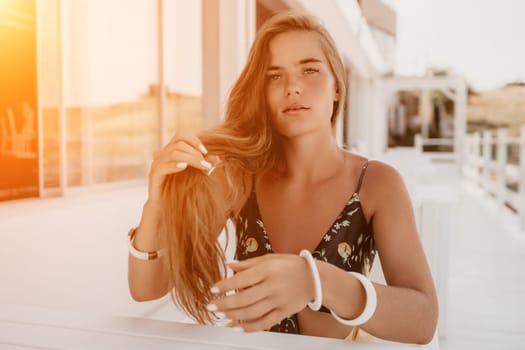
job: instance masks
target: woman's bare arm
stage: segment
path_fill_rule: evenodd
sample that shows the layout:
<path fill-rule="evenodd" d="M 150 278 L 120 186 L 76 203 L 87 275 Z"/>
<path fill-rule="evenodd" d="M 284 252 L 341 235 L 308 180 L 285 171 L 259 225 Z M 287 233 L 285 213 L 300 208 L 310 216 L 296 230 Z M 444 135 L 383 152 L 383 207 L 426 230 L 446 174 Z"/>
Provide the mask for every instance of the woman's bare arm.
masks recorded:
<path fill-rule="evenodd" d="M 434 285 L 431 274 L 417 231 L 412 208 L 408 193 L 400 176 L 392 167 L 374 161 L 368 168 L 365 182 L 372 184 L 367 191 L 366 202 L 371 205 L 374 240 L 379 253 L 387 285 L 374 284 L 377 294 L 377 307 L 374 315 L 367 323 L 361 326 L 367 332 L 381 338 L 395 341 L 424 344 L 430 342 L 435 332 L 438 316 L 438 304 Z M 358 316 L 364 308 L 366 298 L 363 287 L 356 279 L 343 271 L 329 264 L 318 262 L 324 293 L 323 304 L 345 319 L 352 319 Z"/>
<path fill-rule="evenodd" d="M 154 300 L 162 297 L 167 294 L 169 290 L 168 281 L 168 275 L 165 270 L 165 266 L 161 258 L 147 261 L 141 260 L 129 254 L 128 261 L 128 282 L 130 293 L 134 300 L 139 301 L 145 301 Z M 158 218 L 159 209 L 155 203 L 146 202 L 140 224 L 137 228 L 134 241 L 134 246 L 137 250 L 145 252 L 156 251 L 161 248 L 157 238 Z"/>
<path fill-rule="evenodd" d="M 204 158 L 208 152 L 198 137 L 191 133 L 177 133 L 165 147 L 156 153 L 150 170 L 148 188 L 148 200 L 144 206 L 141 221 L 137 228 L 133 245 L 138 251 L 151 252 L 161 249 L 157 234 L 161 204 L 161 194 L 164 181 L 167 175 L 183 171 L 189 166 L 207 172 L 213 165 Z M 128 284 L 131 296 L 137 301 L 147 301 L 157 299 L 164 296 L 170 290 L 168 274 L 161 258 L 147 261 L 138 259 L 130 254 L 128 260 Z"/>

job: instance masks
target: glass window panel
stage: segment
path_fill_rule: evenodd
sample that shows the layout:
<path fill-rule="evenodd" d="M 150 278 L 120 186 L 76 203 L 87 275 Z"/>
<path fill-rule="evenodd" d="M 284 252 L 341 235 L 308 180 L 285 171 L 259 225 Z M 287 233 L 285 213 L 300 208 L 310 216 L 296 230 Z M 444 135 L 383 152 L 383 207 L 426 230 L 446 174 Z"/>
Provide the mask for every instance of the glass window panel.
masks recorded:
<path fill-rule="evenodd" d="M 60 106 L 62 93 L 66 122 L 66 135 L 67 187 L 147 177 L 153 151 L 159 145 L 158 88 L 158 3 L 150 0 L 136 0 L 132 2 L 124 0 L 83 0 L 69 1 L 47 0 L 39 2 L 39 35 L 40 95 L 43 136 L 43 177 L 45 189 L 58 189 L 60 185 Z M 202 74 L 202 1 L 169 0 L 163 2 L 164 36 L 164 75 L 166 91 L 166 134 L 169 138 L 179 129 L 199 130 L 201 126 Z"/>
<path fill-rule="evenodd" d="M 37 108 L 36 31 L 35 22 L 36 12 L 35 1 L 26 1 L 2 0 L 0 4 L 0 169 L 0 200 L 14 199 L 34 196 L 38 196 L 38 171 Z"/>
<path fill-rule="evenodd" d="M 64 87 L 67 113 L 68 186 L 86 185 L 146 177 L 151 155 L 158 136 L 158 105 L 156 96 L 158 37 L 158 18 L 157 3 L 150 0 L 87 0 L 65 2 L 64 14 L 68 35 L 63 39 L 66 58 Z"/>

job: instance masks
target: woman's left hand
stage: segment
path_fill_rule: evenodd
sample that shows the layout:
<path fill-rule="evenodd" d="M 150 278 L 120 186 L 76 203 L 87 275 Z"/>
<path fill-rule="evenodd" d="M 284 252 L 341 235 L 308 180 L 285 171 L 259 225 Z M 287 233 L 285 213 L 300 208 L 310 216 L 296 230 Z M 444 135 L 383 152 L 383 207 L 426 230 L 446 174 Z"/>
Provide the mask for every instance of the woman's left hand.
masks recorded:
<path fill-rule="evenodd" d="M 220 281 L 211 289 L 218 297 L 212 300 L 208 306 L 209 311 L 214 311 L 219 318 L 226 318 L 232 320 L 235 326 L 239 326 L 248 332 L 267 330 L 285 318 L 304 309 L 308 302 L 314 300 L 314 284 L 308 263 L 305 259 L 297 255 L 287 254 L 266 254 L 266 255 L 234 263 L 227 264 L 236 274 L 229 278 Z M 225 295 L 225 293 L 233 290 L 237 293 Z"/>

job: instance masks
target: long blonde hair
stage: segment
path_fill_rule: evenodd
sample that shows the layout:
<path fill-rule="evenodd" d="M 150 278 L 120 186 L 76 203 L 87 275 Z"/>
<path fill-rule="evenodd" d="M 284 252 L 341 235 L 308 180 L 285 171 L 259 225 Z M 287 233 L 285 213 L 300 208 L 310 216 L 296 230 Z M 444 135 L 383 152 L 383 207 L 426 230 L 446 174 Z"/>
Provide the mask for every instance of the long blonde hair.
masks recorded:
<path fill-rule="evenodd" d="M 221 160 L 219 167 L 210 177 L 205 172 L 192 168 L 167 176 L 163 187 L 162 206 L 158 232 L 160 241 L 167 252 L 165 261 L 170 281 L 172 299 L 191 317 L 200 323 L 211 323 L 214 319 L 206 307 L 212 297 L 210 288 L 224 276 L 225 266 L 224 252 L 217 239 L 228 219 L 236 220 L 253 187 L 255 175 L 263 173 L 273 168 L 281 158 L 278 136 L 271 127 L 265 96 L 266 71 L 269 64 L 269 43 L 276 35 L 291 31 L 307 31 L 316 33 L 335 79 L 340 99 L 335 101 L 331 122 L 334 128 L 337 116 L 342 113 L 346 94 L 345 68 L 331 36 L 316 17 L 305 14 L 289 12 L 276 15 L 263 24 L 257 34 L 249 54 L 246 65 L 233 87 L 228 100 L 224 122 L 215 128 L 201 132 L 199 136 L 211 154 L 219 156 Z"/>

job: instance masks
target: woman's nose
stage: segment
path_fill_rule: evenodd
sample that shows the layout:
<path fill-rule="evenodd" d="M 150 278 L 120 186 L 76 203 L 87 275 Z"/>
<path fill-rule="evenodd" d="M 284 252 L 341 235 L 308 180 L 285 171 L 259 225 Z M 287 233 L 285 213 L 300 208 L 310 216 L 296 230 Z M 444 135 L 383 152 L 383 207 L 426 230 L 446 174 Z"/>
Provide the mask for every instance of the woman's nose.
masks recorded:
<path fill-rule="evenodd" d="M 298 79 L 291 79 L 288 81 L 286 93 L 287 96 L 292 95 L 302 95 L 303 93 L 303 89 L 302 87 L 297 80 Z"/>

